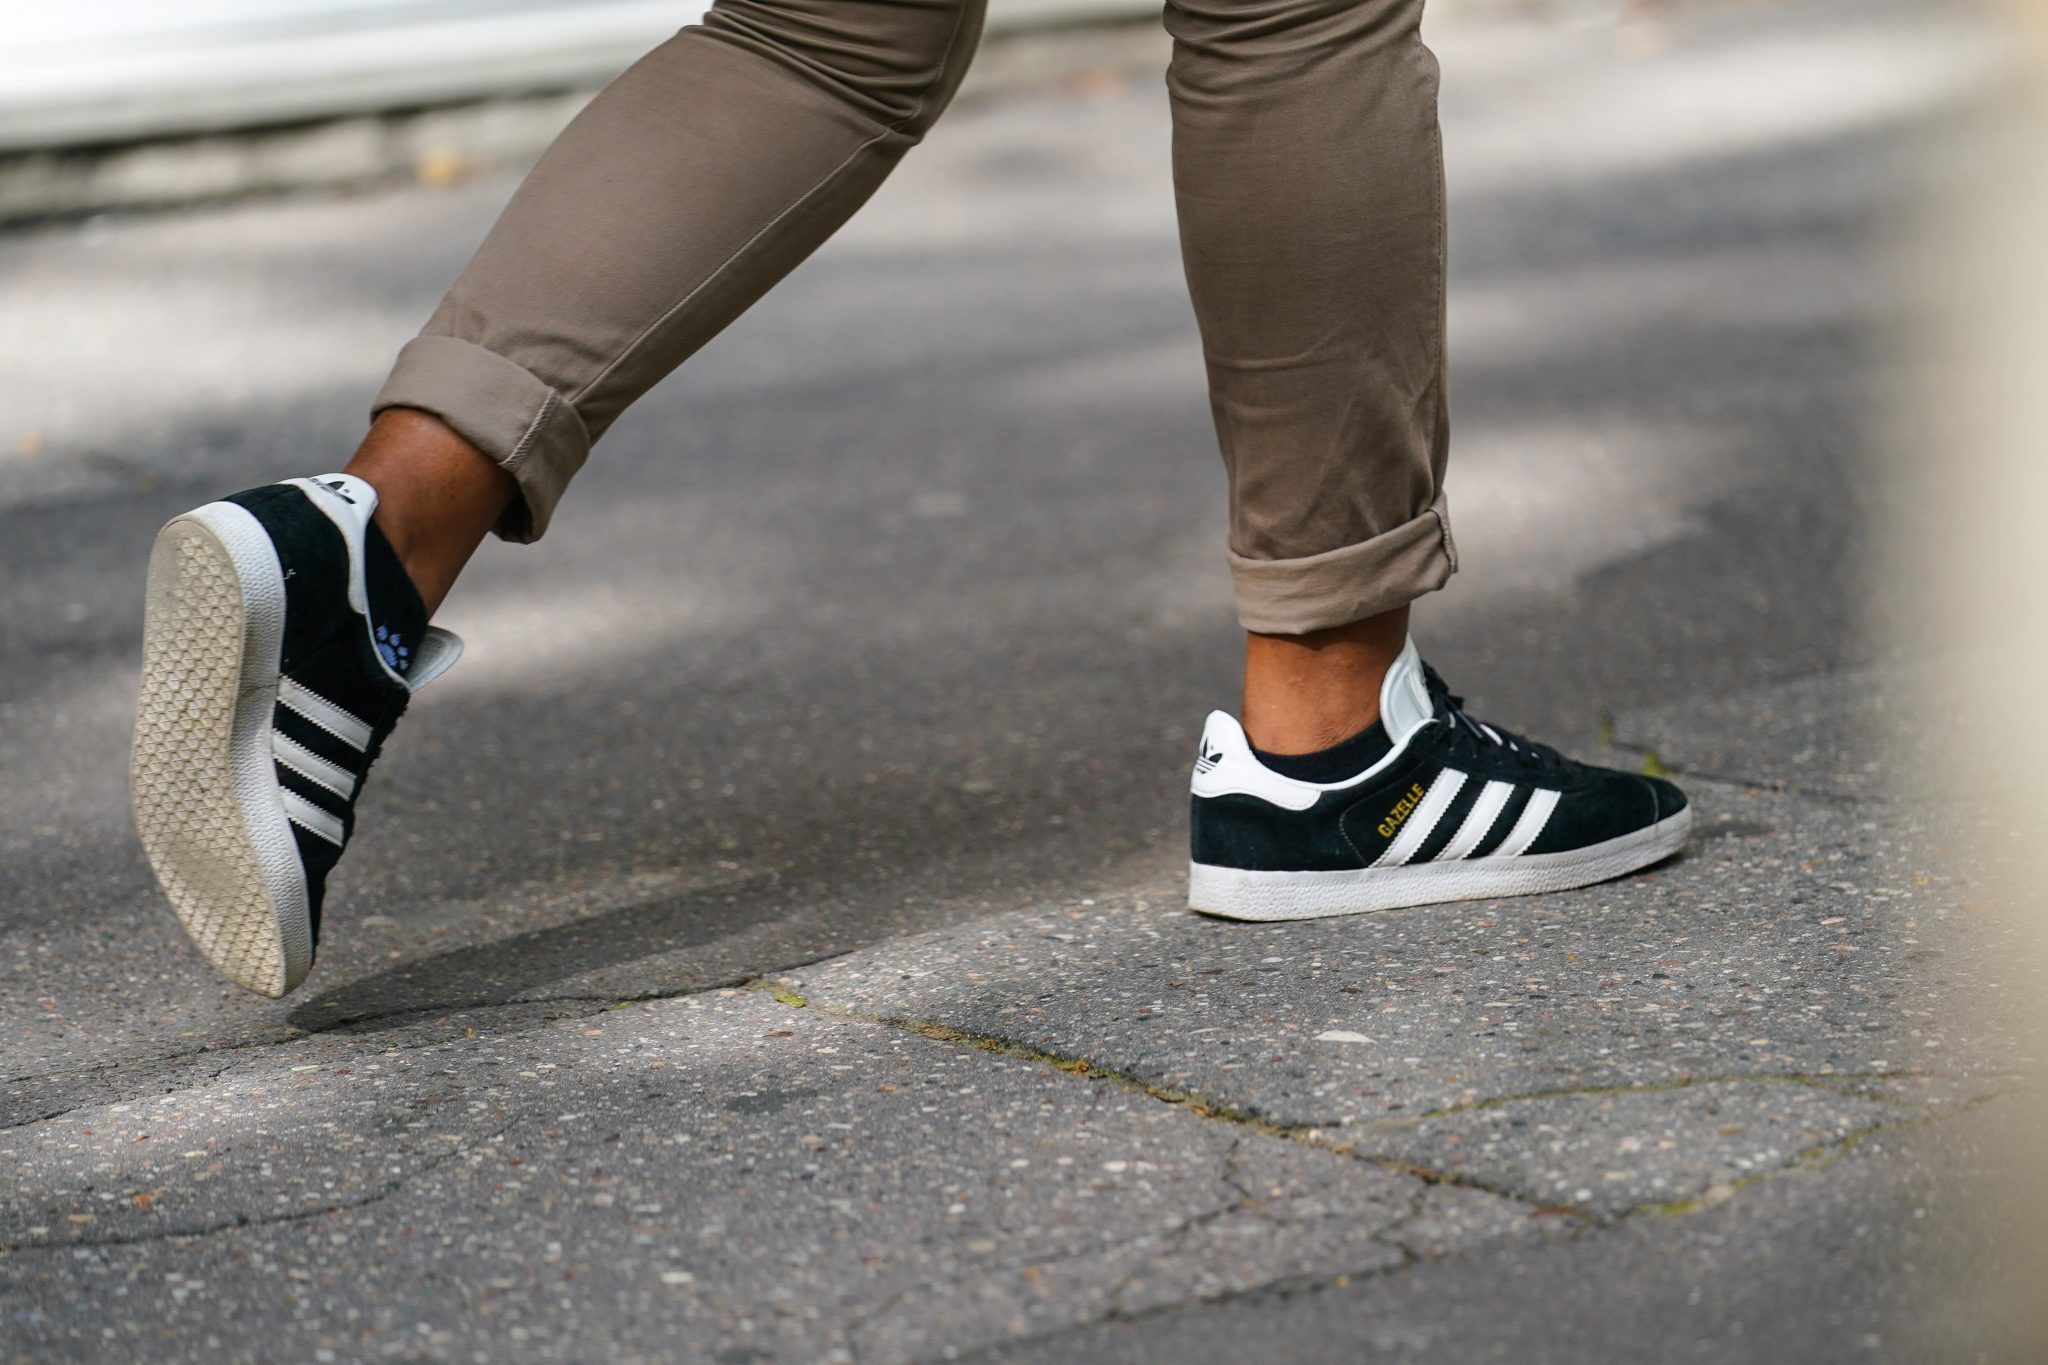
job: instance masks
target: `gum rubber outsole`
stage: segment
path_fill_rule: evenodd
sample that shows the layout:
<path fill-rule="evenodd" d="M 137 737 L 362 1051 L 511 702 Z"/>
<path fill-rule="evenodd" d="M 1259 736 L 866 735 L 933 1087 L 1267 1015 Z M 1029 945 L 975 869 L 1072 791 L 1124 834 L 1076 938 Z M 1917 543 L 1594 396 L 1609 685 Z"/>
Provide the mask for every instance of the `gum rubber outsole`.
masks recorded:
<path fill-rule="evenodd" d="M 278 796 L 270 740 L 284 628 L 285 586 L 271 540 L 253 516 L 236 504 L 214 503 L 172 521 L 158 535 L 149 564 L 142 675 L 131 767 L 133 807 L 138 834 L 156 876 L 187 932 L 209 963 L 236 985 L 279 998 L 302 982 L 312 961 L 306 884 L 294 837 Z"/>
<path fill-rule="evenodd" d="M 1455 901 L 1498 898 L 1573 889 L 1625 875 L 1664 860 L 1684 846 L 1693 820 L 1690 805 L 1655 824 L 1587 848 L 1552 854 L 1473 859 L 1354 870 L 1300 872 L 1248 870 L 1190 863 L 1189 907 L 1197 913 L 1221 918 L 1268 922 L 1367 913 Z"/>

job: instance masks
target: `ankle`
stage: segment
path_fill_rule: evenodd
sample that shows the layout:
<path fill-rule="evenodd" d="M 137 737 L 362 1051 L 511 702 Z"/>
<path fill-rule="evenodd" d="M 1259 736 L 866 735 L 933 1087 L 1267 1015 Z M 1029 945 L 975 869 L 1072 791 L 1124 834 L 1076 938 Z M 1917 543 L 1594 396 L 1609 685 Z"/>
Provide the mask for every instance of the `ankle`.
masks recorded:
<path fill-rule="evenodd" d="M 1252 747 L 1261 754 L 1287 756 L 1315 753 L 1343 743 L 1375 724 L 1380 714 L 1377 699 L 1362 705 L 1350 700 L 1332 699 L 1312 705 L 1265 709 L 1246 703 L 1244 727 Z"/>
<path fill-rule="evenodd" d="M 1296 636 L 1249 634 L 1247 640 L 1243 724 L 1253 747 L 1270 754 L 1302 754 L 1328 748 L 1355 737 L 1379 719 L 1379 692 L 1386 673 L 1406 643 L 1408 610 L 1404 607 L 1340 627 Z"/>
<path fill-rule="evenodd" d="M 1253 748 L 1253 755 L 1268 770 L 1296 780 L 1327 784 L 1345 781 L 1375 765 L 1391 752 L 1392 742 L 1384 726 L 1375 720 L 1343 740 L 1307 753 L 1284 754 Z"/>
<path fill-rule="evenodd" d="M 474 551 L 516 495 L 516 484 L 508 473 L 444 423 L 424 412 L 394 407 L 380 414 L 345 471 L 367 481 L 379 494 L 374 521 L 418 591 L 430 615 L 437 610 Z"/>

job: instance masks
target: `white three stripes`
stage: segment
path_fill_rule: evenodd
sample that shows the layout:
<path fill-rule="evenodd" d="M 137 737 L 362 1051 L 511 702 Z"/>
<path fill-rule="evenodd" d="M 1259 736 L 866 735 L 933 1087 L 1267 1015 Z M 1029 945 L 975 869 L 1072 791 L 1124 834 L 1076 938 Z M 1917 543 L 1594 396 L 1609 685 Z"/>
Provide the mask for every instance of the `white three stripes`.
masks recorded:
<path fill-rule="evenodd" d="M 280 676 L 278 687 L 278 700 L 309 721 L 332 734 L 359 751 L 367 750 L 373 736 L 371 727 L 350 713 L 287 677 Z"/>
<path fill-rule="evenodd" d="M 1515 856 L 1521 854 L 1536 840 L 1560 800 L 1561 793 L 1555 790 L 1537 789 L 1533 793 L 1521 816 L 1506 838 L 1489 856 Z"/>
<path fill-rule="evenodd" d="M 1372 866 L 1391 867 L 1407 865 L 1423 847 L 1468 780 L 1468 775 L 1456 769 L 1443 769 L 1398 834 Z M 1465 859 L 1485 839 L 1517 789 L 1513 782 L 1488 781 L 1450 841 L 1431 860 L 1437 863 Z M 1561 792 L 1541 788 L 1533 790 L 1527 805 L 1503 841 L 1486 855 L 1492 857 L 1520 855 L 1537 839 L 1560 801 Z"/>
<path fill-rule="evenodd" d="M 1459 830 L 1437 856 L 1437 861 L 1451 861 L 1465 858 L 1481 843 L 1516 790 L 1516 784 L 1495 780 L 1487 783 Z"/>
<path fill-rule="evenodd" d="M 285 676 L 279 677 L 278 700 L 300 716 L 360 752 L 366 751 L 373 737 L 373 729 L 357 717 Z M 277 760 L 314 783 L 347 799 L 352 796 L 357 779 L 345 769 L 325 759 L 280 732 L 272 730 L 272 750 Z M 346 831 L 339 818 L 281 785 L 278 790 L 281 804 L 289 819 L 317 836 L 341 847 Z"/>
<path fill-rule="evenodd" d="M 1374 866 L 1401 866 L 1409 862 L 1417 851 L 1426 841 L 1467 780 L 1467 774 L 1453 769 L 1445 769 L 1439 774 L 1392 842 L 1375 862 Z"/>
<path fill-rule="evenodd" d="M 278 761 L 311 781 L 345 799 L 352 798 L 356 779 L 345 769 L 321 757 L 281 732 L 272 730 L 273 754 Z"/>
<path fill-rule="evenodd" d="M 288 788 L 280 787 L 278 791 L 284 809 L 289 819 L 316 835 L 338 846 L 343 846 L 345 833 L 341 820 L 303 798 Z"/>

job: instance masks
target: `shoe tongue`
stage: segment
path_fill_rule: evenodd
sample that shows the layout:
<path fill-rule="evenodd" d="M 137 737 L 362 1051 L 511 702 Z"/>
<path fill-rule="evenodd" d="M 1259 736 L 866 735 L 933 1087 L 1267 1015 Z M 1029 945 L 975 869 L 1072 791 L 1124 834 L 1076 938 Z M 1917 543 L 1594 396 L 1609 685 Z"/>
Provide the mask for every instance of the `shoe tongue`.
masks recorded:
<path fill-rule="evenodd" d="M 410 691 L 417 692 L 455 664 L 463 652 L 463 642 L 458 636 L 440 627 L 428 626 L 421 637 L 420 646 L 413 656 L 411 672 L 406 677 Z"/>
<path fill-rule="evenodd" d="M 1392 741 L 1397 745 L 1415 728 L 1433 719 L 1434 708 L 1424 677 L 1421 659 L 1411 636 L 1385 676 L 1380 693 L 1380 719 Z"/>

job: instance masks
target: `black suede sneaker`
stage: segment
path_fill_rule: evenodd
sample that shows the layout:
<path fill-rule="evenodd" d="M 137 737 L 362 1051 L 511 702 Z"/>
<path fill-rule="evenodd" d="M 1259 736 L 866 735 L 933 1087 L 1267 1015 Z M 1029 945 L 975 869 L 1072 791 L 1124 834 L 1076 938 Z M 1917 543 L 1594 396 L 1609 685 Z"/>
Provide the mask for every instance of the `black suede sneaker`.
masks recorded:
<path fill-rule="evenodd" d="M 326 879 L 353 833 L 355 804 L 364 777 L 414 692 L 454 663 L 462 648 L 455 635 L 426 625 L 426 611 L 396 555 L 371 520 L 377 493 L 360 478 L 327 474 L 238 493 L 173 519 L 159 534 L 149 563 L 143 673 L 132 759 L 132 794 L 138 832 L 154 872 L 184 926 L 207 960 L 237 985 L 281 997 L 302 982 L 313 961 Z"/>
<path fill-rule="evenodd" d="M 1260 761 L 1236 720 L 1219 711 L 1209 716 L 1192 782 L 1190 907 L 1198 912 L 1243 920 L 1292 920 L 1567 889 L 1627 874 L 1672 855 L 1687 839 L 1692 816 L 1682 791 L 1667 781 L 1578 763 L 1550 748 L 1472 720 L 1409 641 L 1382 685 L 1381 716 L 1392 750 L 1363 771 L 1340 782 L 1309 782 L 1277 773 Z"/>

